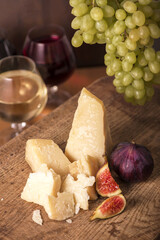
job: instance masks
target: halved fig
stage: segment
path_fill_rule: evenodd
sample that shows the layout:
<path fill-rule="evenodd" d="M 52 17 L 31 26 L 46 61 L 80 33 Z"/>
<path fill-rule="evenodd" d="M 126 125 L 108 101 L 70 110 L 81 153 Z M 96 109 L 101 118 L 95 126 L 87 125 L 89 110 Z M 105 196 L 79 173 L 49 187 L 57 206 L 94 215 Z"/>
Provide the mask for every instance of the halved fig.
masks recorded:
<path fill-rule="evenodd" d="M 117 195 L 121 193 L 121 188 L 120 190 L 119 186 L 113 178 L 109 169 L 108 164 L 107 162 L 106 164 L 102 166 L 97 173 L 96 178 L 96 189 L 99 195 L 100 195 L 104 197 L 109 197 Z"/>
<path fill-rule="evenodd" d="M 121 213 L 124 209 L 126 205 L 126 201 L 123 195 L 121 194 L 119 194 L 119 195 L 111 197 L 102 202 L 102 204 L 95 210 L 93 214 L 90 218 L 90 220 L 99 219 L 106 219 L 117 215 Z"/>

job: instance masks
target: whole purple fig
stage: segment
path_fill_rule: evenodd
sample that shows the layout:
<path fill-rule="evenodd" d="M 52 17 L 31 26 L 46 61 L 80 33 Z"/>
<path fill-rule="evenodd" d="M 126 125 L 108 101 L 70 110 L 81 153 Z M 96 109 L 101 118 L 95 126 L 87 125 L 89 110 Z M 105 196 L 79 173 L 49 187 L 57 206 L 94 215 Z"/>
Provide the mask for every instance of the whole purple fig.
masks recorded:
<path fill-rule="evenodd" d="M 121 179 L 127 182 L 138 182 L 146 180 L 151 174 L 153 170 L 154 166 L 153 158 L 152 158 L 151 154 L 147 148 L 141 145 L 136 144 L 133 142 L 131 143 L 127 142 L 123 142 L 116 145 L 111 154 L 110 159 L 110 164 L 112 168 L 118 175 Z"/>

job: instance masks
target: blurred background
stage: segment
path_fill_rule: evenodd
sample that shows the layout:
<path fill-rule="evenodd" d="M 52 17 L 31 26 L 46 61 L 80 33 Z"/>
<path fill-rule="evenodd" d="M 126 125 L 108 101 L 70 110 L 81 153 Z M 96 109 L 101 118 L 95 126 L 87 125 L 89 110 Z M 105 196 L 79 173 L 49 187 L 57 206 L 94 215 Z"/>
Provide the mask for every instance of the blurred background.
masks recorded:
<path fill-rule="evenodd" d="M 74 31 L 71 28 L 71 22 L 73 18 L 71 14 L 71 8 L 69 5 L 69 0 L 15 0 L 17 1 L 9 0 L 0 0 L 0 21 L 1 25 L 0 27 L 7 31 L 6 35 L 9 40 L 15 45 L 16 49 L 18 49 L 18 53 L 20 53 L 28 30 L 34 26 L 38 25 L 55 23 L 63 26 L 70 41 Z M 76 56 L 77 62 L 77 66 L 79 67 L 98 66 L 103 65 L 104 45 L 95 45 L 91 46 L 84 44 L 79 48 L 74 50 Z"/>

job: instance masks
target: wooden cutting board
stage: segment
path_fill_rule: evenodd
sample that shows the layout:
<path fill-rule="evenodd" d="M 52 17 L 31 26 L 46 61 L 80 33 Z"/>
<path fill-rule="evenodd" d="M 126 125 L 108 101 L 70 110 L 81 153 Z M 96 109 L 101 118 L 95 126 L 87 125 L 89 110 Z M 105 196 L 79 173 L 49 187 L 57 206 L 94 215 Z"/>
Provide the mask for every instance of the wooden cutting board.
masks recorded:
<path fill-rule="evenodd" d="M 136 240 L 147 240 L 160 239 L 160 96 L 160 90 L 157 90 L 156 94 L 151 102 L 143 107 L 139 106 L 132 106 L 124 102 L 122 96 L 116 93 L 111 84 L 111 80 L 105 78 L 97 81 L 88 87 L 91 92 L 104 101 L 104 103 L 107 108 L 109 121 L 114 144 L 124 141 L 130 141 L 133 139 L 138 143 L 144 145 L 149 148 L 152 153 L 155 162 L 154 170 L 151 176 L 147 181 L 140 183 L 130 184 L 120 181 L 118 177 L 114 177 L 119 184 L 126 199 L 127 203 L 125 211 L 121 214 L 107 220 L 96 220 L 90 223 L 89 218 L 94 210 L 105 198 L 99 198 L 96 202 L 91 202 L 89 211 L 81 211 L 72 218 L 72 223 L 70 224 L 65 221 L 59 222 L 49 220 L 47 215 L 42 207 L 32 203 L 28 203 L 19 198 L 31 170 L 24 159 L 25 145 L 28 138 L 48 138 L 52 139 L 64 150 L 66 142 L 71 126 L 74 113 L 77 106 L 77 101 L 79 94 L 75 96 L 37 123 L 9 142 L 0 149 L 0 240 L 97 240 Z M 37 224 L 32 221 L 32 211 L 40 208 L 44 222 L 42 226 Z"/>

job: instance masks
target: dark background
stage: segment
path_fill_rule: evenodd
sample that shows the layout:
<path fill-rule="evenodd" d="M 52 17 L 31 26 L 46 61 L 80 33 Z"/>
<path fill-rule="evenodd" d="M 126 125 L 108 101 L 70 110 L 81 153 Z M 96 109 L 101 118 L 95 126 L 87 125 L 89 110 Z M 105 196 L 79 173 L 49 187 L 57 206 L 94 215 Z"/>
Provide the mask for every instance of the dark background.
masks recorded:
<path fill-rule="evenodd" d="M 25 37 L 29 29 L 35 25 L 50 24 L 54 23 L 59 24 L 65 28 L 67 36 L 70 40 L 74 32 L 71 28 L 71 22 L 73 18 L 71 14 L 71 8 L 69 5 L 69 0 L 0 0 L 0 27 L 7 31 L 7 37 L 16 47 L 20 54 L 24 41 Z M 83 44 L 80 48 L 74 49 L 77 61 L 77 66 L 81 67 L 88 66 L 92 66 L 103 65 L 103 62 L 105 50 L 105 45 L 91 45 Z M 159 47 L 157 42 L 157 47 Z"/>
<path fill-rule="evenodd" d="M 71 8 L 69 5 L 69 0 L 0 0 L 0 27 L 7 31 L 7 37 L 16 47 L 20 54 L 28 30 L 34 26 L 39 25 L 46 24 L 50 24 L 54 23 L 59 24 L 65 28 L 67 36 L 70 40 L 74 32 L 71 28 L 71 22 L 73 18 L 71 14 Z M 88 66 L 103 65 L 103 60 L 105 45 L 96 45 L 90 46 L 83 43 L 83 46 L 74 50 L 76 57 L 78 66 Z"/>

